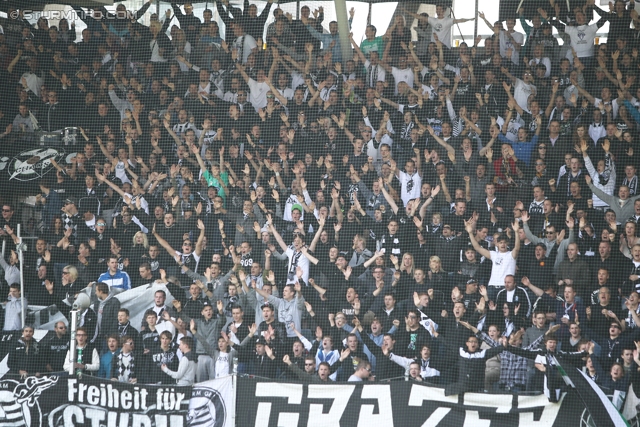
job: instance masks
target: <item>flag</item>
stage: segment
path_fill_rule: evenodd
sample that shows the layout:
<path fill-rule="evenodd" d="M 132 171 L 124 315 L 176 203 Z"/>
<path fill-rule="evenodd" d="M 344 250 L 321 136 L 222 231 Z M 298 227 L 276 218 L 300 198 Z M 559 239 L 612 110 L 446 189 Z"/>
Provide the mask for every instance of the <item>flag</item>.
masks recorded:
<path fill-rule="evenodd" d="M 420 310 L 418 310 L 421 316 L 420 324 L 433 336 L 432 329 L 432 324 L 433 326 L 433 330 L 437 331 L 439 326 L 439 325 L 428 316 Z"/>
<path fill-rule="evenodd" d="M 594 423 L 598 427 L 622 427 L 629 426 L 628 422 L 616 408 L 599 386 L 583 372 L 576 368 L 572 367 L 565 370 L 556 358 L 555 362 L 559 373 L 568 386 L 573 388 L 589 412 Z"/>

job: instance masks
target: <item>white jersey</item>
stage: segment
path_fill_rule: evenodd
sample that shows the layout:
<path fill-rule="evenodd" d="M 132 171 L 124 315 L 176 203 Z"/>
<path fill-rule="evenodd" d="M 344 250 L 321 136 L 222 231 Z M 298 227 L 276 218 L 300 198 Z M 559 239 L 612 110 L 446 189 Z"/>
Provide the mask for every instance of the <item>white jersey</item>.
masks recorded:
<path fill-rule="evenodd" d="M 422 182 L 420 177 L 417 172 L 411 175 L 410 175 L 403 171 L 399 171 L 398 179 L 401 185 L 401 197 L 405 206 L 408 204 L 409 200 L 415 199 L 420 197 L 420 194 Z"/>
<path fill-rule="evenodd" d="M 516 269 L 516 261 L 512 255 L 512 250 L 504 253 L 492 251 L 491 254 L 492 267 L 491 276 L 487 286 L 504 287 L 504 278 L 508 275 L 515 275 Z"/>

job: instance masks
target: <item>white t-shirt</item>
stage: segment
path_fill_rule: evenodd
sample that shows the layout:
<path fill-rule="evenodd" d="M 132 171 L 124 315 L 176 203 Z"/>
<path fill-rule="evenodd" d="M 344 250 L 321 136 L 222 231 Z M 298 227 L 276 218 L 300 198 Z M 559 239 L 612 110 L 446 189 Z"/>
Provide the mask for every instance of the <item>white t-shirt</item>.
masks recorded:
<path fill-rule="evenodd" d="M 253 79 L 249 79 L 248 85 L 250 90 L 249 96 L 249 100 L 252 105 L 257 112 L 261 108 L 265 108 L 267 104 L 267 100 L 266 96 L 268 91 L 270 90 L 268 85 L 264 82 L 260 83 Z"/>
<path fill-rule="evenodd" d="M 401 197 L 405 206 L 411 200 L 420 197 L 421 185 L 421 178 L 416 171 L 412 176 L 403 171 L 399 171 L 399 179 L 401 186 Z"/>
<path fill-rule="evenodd" d="M 506 58 L 506 53 L 509 48 L 513 49 L 510 59 L 515 65 L 519 64 L 519 53 L 511 40 L 507 35 L 506 31 L 502 30 L 499 37 L 500 43 L 500 53 L 503 58 Z M 524 39 L 524 35 L 516 31 L 511 33 L 513 40 L 522 46 Z"/>
<path fill-rule="evenodd" d="M 443 44 L 449 48 L 451 48 L 451 29 L 454 24 L 453 18 L 447 17 L 440 19 L 430 16 L 428 19 L 428 23 L 430 24 L 433 31 L 431 39 L 432 43 L 436 41 L 433 34 L 436 34 L 438 38 Z"/>
<path fill-rule="evenodd" d="M 598 26 L 595 23 L 590 25 L 572 26 L 565 26 L 565 32 L 570 36 L 571 42 L 571 46 L 576 52 L 578 58 L 591 57 L 594 55 L 594 42 L 595 36 L 598 30 Z M 568 50 L 566 57 L 572 62 L 573 60 L 572 51 Z"/>
<path fill-rule="evenodd" d="M 530 95 L 538 93 L 535 85 L 526 83 L 520 79 L 516 79 L 516 82 L 514 88 L 514 98 L 519 106 L 525 111 L 529 112 L 528 105 L 528 100 Z"/>
<path fill-rule="evenodd" d="M 515 275 L 516 269 L 516 261 L 512 255 L 512 250 L 504 253 L 493 251 L 491 253 L 492 268 L 491 275 L 488 286 L 504 287 L 504 278 L 508 275 Z"/>
<path fill-rule="evenodd" d="M 412 68 L 401 69 L 395 68 L 397 67 L 392 67 L 392 74 L 395 80 L 395 94 L 398 95 L 398 83 L 402 81 L 407 83 L 408 86 L 412 88 L 414 83 L 414 74 Z"/>
<path fill-rule="evenodd" d="M 230 353 L 219 352 L 218 357 L 214 360 L 215 366 L 215 377 L 217 378 L 229 375 L 230 369 L 229 367 L 231 358 Z"/>

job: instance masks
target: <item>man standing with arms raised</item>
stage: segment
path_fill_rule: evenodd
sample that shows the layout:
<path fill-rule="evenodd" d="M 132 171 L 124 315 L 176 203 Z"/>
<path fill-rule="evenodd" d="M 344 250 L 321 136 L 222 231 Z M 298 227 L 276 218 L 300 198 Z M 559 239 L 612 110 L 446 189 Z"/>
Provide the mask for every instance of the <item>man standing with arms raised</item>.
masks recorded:
<path fill-rule="evenodd" d="M 518 220 L 513 222 L 512 227 L 515 237 L 515 244 L 513 250 L 508 251 L 508 240 L 506 235 L 501 235 L 497 241 L 497 251 L 490 251 L 482 247 L 474 237 L 473 232 L 476 220 L 472 217 L 469 221 L 465 221 L 465 229 L 469 234 L 471 243 L 474 249 L 482 256 L 492 261 L 492 269 L 490 279 L 487 288 L 490 300 L 495 301 L 498 291 L 504 287 L 504 281 L 506 276 L 511 275 L 515 276 L 516 270 L 516 261 L 520 248 L 520 239 L 518 231 L 520 227 Z"/>

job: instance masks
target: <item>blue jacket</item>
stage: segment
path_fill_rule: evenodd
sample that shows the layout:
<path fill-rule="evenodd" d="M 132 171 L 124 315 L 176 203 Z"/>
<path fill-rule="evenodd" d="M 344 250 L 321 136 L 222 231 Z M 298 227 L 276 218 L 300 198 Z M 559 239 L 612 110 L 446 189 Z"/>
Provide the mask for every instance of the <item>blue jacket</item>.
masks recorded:
<path fill-rule="evenodd" d="M 131 282 L 129 277 L 127 273 L 123 271 L 118 270 L 115 275 L 111 276 L 108 270 L 99 277 L 98 282 L 103 282 L 109 285 L 110 288 L 116 288 L 124 290 L 128 290 L 131 289 Z"/>
<path fill-rule="evenodd" d="M 114 353 L 108 351 L 100 357 L 100 367 L 98 373 L 98 377 L 100 378 L 111 379 L 111 365 L 113 358 L 117 356 L 120 351 L 118 348 Z"/>

